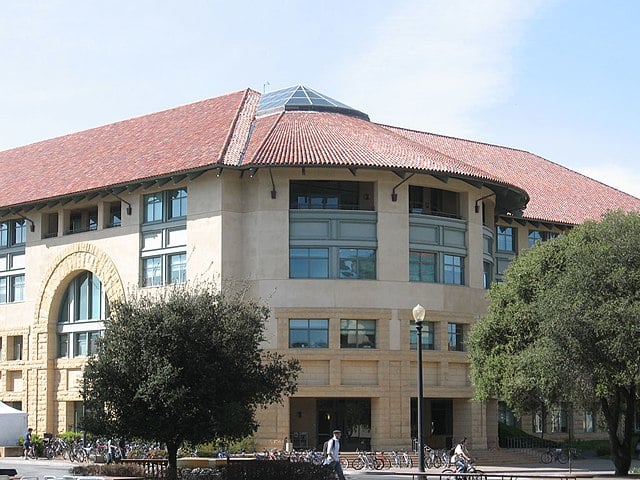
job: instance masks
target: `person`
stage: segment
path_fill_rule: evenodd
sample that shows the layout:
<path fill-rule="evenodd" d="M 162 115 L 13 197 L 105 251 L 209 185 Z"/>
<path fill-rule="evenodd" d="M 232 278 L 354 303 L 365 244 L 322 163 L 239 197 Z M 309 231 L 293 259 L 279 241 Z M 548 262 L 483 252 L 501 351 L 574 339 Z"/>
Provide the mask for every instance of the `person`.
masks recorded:
<path fill-rule="evenodd" d="M 339 480 L 345 480 L 344 474 L 340 462 L 339 454 L 340 450 L 340 446 L 341 430 L 333 430 L 333 436 L 328 442 L 327 450 L 324 452 L 326 455 L 326 459 L 325 463 L 333 468 Z"/>
<path fill-rule="evenodd" d="M 118 444 L 120 452 L 120 459 L 121 461 L 125 459 L 126 457 L 126 442 L 124 438 L 125 437 L 121 437 L 118 442 Z"/>
<path fill-rule="evenodd" d="M 467 469 L 468 465 L 472 460 L 467 450 L 466 445 L 466 437 L 464 437 L 461 442 L 458 443 L 455 448 L 453 457 L 452 457 L 451 461 L 455 464 L 457 473 L 465 473 Z"/>
<path fill-rule="evenodd" d="M 25 435 L 24 442 L 24 457 L 26 461 L 29 457 L 29 454 L 32 453 L 31 450 L 33 446 L 32 437 L 33 428 L 29 427 Z"/>

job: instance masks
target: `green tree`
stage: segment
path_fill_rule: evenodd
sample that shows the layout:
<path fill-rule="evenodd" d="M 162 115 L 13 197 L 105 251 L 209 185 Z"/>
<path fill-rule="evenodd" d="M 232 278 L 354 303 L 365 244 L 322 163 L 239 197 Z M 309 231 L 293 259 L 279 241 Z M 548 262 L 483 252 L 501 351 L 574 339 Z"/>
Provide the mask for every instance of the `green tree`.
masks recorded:
<path fill-rule="evenodd" d="M 84 371 L 83 397 L 86 403 L 86 429 L 91 432 L 157 441 L 166 443 L 169 459 L 169 477 L 175 479 L 177 450 L 184 441 L 197 445 L 221 437 L 240 438 L 257 430 L 255 414 L 258 407 L 281 401 L 282 395 L 295 393 L 297 376 L 300 369 L 298 362 L 260 349 L 269 310 L 266 306 L 247 298 L 246 289 L 232 287 L 219 292 L 210 284 L 194 285 L 188 284 L 149 294 L 132 292 L 129 297 L 112 303 L 103 337 L 98 346 L 98 354 L 89 360 Z"/>
<path fill-rule="evenodd" d="M 541 244 L 517 257 L 510 266 L 503 283 L 493 285 L 490 291 L 488 313 L 473 329 L 470 339 L 470 354 L 472 365 L 472 378 L 478 399 L 501 398 L 518 414 L 553 406 L 565 401 L 588 411 L 600 412 L 606 423 L 616 475 L 627 475 L 630 466 L 635 403 L 638 399 L 638 383 L 640 379 L 640 217 L 638 213 L 610 212 L 598 222 L 590 221 L 576 227 L 567 235 Z"/>

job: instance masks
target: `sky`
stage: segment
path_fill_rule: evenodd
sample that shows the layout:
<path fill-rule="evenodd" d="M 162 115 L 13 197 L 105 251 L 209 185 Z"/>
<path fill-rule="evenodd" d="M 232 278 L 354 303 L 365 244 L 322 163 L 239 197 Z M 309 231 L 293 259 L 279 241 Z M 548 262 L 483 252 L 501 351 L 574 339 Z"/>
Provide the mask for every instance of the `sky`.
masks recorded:
<path fill-rule="evenodd" d="M 245 1 L 211 0 L 1 0 L 0 9 L 0 151 L 249 88 L 265 93 L 302 84 L 368 114 L 375 122 L 522 149 L 589 176 L 640 198 L 640 0 L 315 0 Z"/>

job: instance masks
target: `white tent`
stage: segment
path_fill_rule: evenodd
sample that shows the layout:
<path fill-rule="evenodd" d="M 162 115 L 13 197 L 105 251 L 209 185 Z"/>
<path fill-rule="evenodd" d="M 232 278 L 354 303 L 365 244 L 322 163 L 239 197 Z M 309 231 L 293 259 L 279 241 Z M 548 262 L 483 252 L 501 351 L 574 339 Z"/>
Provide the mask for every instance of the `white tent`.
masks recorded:
<path fill-rule="evenodd" d="M 18 438 L 26 434 L 27 426 L 27 413 L 13 408 L 0 401 L 0 446 L 13 446 L 18 445 Z"/>

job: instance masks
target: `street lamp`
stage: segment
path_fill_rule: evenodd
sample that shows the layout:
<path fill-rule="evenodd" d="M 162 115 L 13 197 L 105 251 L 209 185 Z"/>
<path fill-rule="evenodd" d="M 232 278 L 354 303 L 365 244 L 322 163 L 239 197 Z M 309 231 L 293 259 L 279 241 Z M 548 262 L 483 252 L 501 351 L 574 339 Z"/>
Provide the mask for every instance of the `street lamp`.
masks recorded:
<path fill-rule="evenodd" d="M 425 461 L 424 454 L 423 423 L 423 384 L 422 361 L 422 329 L 426 311 L 422 305 L 418 304 L 413 309 L 413 317 L 416 325 L 417 339 L 417 362 L 418 380 L 417 417 L 418 427 L 417 431 L 418 437 L 418 446 L 419 450 L 418 455 L 419 460 L 418 471 L 420 472 L 424 472 Z"/>

